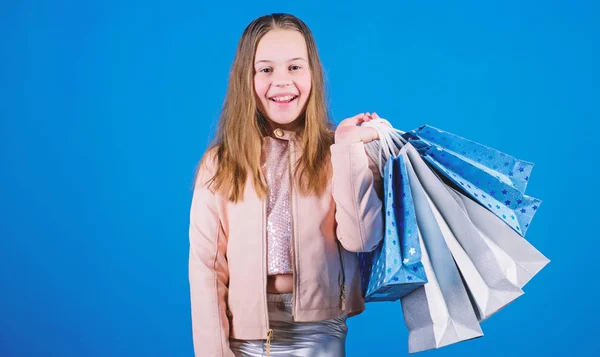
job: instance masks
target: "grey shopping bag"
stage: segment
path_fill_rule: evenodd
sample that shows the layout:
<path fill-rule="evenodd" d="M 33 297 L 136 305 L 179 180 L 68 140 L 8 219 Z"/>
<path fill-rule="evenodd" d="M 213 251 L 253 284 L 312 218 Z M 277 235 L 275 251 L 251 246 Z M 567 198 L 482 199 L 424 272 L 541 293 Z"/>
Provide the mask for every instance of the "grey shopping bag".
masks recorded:
<path fill-rule="evenodd" d="M 407 145 L 399 152 L 405 158 L 417 219 L 421 245 L 422 261 L 428 281 L 424 286 L 403 297 L 401 303 L 406 325 L 409 331 L 409 352 L 413 353 L 442 347 L 451 344 L 484 336 L 458 269 L 434 215 L 432 202 L 423 188 L 406 155 Z"/>

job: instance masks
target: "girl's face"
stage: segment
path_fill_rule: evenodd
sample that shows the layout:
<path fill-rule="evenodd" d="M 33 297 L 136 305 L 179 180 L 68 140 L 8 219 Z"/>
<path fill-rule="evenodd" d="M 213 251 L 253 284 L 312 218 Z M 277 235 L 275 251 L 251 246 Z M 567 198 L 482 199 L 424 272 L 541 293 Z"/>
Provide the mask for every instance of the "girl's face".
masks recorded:
<path fill-rule="evenodd" d="M 255 93 L 259 100 L 258 103 L 260 111 L 268 118 L 272 125 L 292 131 L 296 125 L 295 121 L 301 115 L 305 108 L 311 89 L 311 74 L 309 66 L 306 42 L 302 34 L 298 31 L 277 29 L 267 32 L 259 42 L 256 50 L 254 68 L 255 68 L 254 83 Z"/>

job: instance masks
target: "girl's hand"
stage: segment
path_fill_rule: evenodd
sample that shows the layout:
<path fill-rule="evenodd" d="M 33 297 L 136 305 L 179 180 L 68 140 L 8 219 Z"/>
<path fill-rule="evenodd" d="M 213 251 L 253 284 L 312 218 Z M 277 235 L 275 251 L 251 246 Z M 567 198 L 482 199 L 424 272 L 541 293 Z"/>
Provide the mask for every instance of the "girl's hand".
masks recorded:
<path fill-rule="evenodd" d="M 359 126 L 363 123 L 374 119 L 378 119 L 380 117 L 375 113 L 372 114 L 368 113 L 362 113 L 343 120 L 337 127 L 335 133 L 335 144 L 348 144 L 360 142 L 367 143 L 380 138 L 379 137 L 377 131 L 372 128 Z"/>

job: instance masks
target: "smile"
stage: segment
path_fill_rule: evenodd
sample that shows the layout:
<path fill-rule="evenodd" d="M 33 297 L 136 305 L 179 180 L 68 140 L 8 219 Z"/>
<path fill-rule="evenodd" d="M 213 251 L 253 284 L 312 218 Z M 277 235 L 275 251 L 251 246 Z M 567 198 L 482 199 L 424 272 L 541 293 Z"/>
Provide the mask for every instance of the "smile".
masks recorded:
<path fill-rule="evenodd" d="M 298 96 L 296 95 L 285 95 L 283 96 L 276 96 L 269 98 L 271 101 L 282 104 L 289 103 L 298 98 Z"/>

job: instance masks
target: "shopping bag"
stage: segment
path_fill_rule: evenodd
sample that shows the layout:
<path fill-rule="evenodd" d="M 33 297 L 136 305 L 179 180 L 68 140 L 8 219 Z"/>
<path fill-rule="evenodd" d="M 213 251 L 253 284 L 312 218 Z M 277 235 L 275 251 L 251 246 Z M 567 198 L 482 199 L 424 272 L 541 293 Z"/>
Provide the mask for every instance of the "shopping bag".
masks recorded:
<path fill-rule="evenodd" d="M 481 237 L 492 250 L 497 260 L 501 265 L 507 276 L 516 286 L 522 288 L 551 261 L 535 248 L 535 247 L 500 220 L 493 214 L 473 200 L 460 192 L 449 187 L 447 188 L 461 208 L 468 216 L 471 221 L 478 231 Z"/>
<path fill-rule="evenodd" d="M 412 144 L 429 164 L 439 173 L 455 184 L 457 188 L 468 194 L 487 208 L 520 234 L 524 236 L 534 216 L 541 204 L 541 200 L 524 194 L 533 167 L 532 163 L 517 159 L 507 154 L 453 134 L 425 125 L 415 130 L 402 134 L 403 138 Z"/>
<path fill-rule="evenodd" d="M 383 173 L 384 183 L 385 235 L 379 246 L 372 252 L 359 254 L 363 292 L 366 302 L 385 301 L 395 301 L 408 293 L 421 286 L 427 281 L 421 261 L 421 253 L 412 197 L 407 179 L 406 168 L 403 158 L 387 160 Z"/>
<path fill-rule="evenodd" d="M 524 192 L 529 181 L 534 164 L 526 161 L 517 159 L 512 156 L 476 142 L 428 125 L 424 125 L 403 135 L 410 140 L 415 148 L 419 149 L 415 143 L 419 143 L 421 147 L 426 150 L 430 147 L 440 148 L 441 149 L 463 159 L 465 165 L 472 165 L 518 190 Z M 460 170 L 460 165 L 456 167 Z"/>
<path fill-rule="evenodd" d="M 400 299 L 406 326 L 409 332 L 408 343 L 409 354 L 437 348 L 483 336 L 474 308 L 453 257 L 434 214 L 435 207 L 427 195 L 406 156 L 406 147 L 402 149 L 401 155 L 407 160 L 407 170 L 420 234 L 422 238 L 421 243 L 422 260 L 428 280 L 426 284 Z"/>

